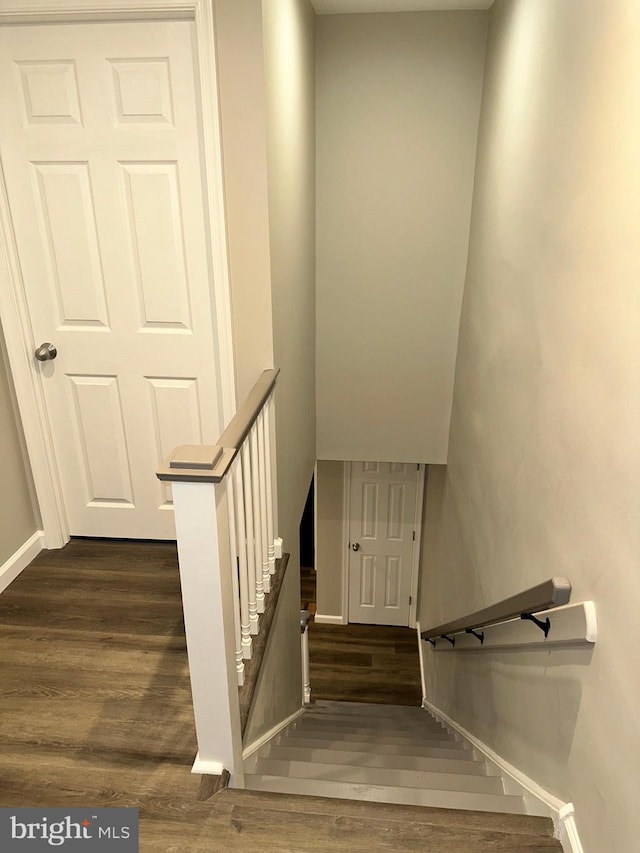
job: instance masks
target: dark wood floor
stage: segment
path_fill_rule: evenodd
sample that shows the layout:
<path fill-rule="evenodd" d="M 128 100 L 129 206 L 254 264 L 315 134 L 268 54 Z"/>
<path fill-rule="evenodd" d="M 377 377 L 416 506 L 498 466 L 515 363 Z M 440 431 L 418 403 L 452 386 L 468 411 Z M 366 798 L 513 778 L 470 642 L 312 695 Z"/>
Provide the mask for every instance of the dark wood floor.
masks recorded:
<path fill-rule="evenodd" d="M 371 626 L 354 624 L 343 626 L 319 624 L 312 620 L 309 629 L 310 665 L 312 698 L 404 705 L 420 705 L 422 697 L 416 630 L 402 627 Z M 316 578 L 314 569 L 301 568 L 301 606 L 315 613 L 316 591 Z"/>
<path fill-rule="evenodd" d="M 420 705 L 422 697 L 416 634 L 413 629 L 360 625 L 335 626 L 311 622 L 309 630 L 310 665 L 312 697 L 316 699 L 328 699 L 402 705 Z"/>
<path fill-rule="evenodd" d="M 196 750 L 175 551 L 172 545 L 75 540 L 62 550 L 42 553 L 0 597 L 0 806 L 129 806 L 139 808 L 142 853 L 214 853 L 218 851 L 276 853 L 353 850 L 357 853 L 378 849 L 396 853 L 427 850 L 448 853 L 555 849 L 547 829 L 533 819 L 256 793 L 228 790 L 205 802 L 198 799 L 200 778 L 190 772 Z M 368 641 L 371 656 L 387 654 Z M 318 640 L 327 626 L 314 626 Z M 351 670 L 363 666 L 352 659 Z M 340 664 L 333 667 L 337 679 Z"/>

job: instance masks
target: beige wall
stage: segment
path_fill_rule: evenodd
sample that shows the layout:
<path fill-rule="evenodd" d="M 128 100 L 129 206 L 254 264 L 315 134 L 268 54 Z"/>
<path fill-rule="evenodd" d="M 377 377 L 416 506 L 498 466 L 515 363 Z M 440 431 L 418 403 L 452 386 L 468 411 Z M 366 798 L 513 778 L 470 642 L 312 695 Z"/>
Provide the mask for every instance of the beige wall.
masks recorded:
<path fill-rule="evenodd" d="M 263 370 L 273 366 L 273 338 L 271 321 L 271 292 L 266 159 L 267 155 L 262 13 L 260 0 L 214 0 L 216 41 L 226 215 L 235 358 L 236 390 L 238 402 L 242 402 Z"/>
<path fill-rule="evenodd" d="M 276 396 L 279 512 L 279 531 L 296 566 L 299 559 L 299 527 L 315 464 L 315 87 L 315 16 L 308 0 L 265 0 L 263 4 L 266 95 L 269 206 L 274 353 L 275 364 L 282 369 Z"/>
<path fill-rule="evenodd" d="M 573 583 L 573 601 L 595 600 L 600 635 L 593 653 L 579 649 L 438 656 L 427 649 L 428 697 L 503 756 L 561 799 L 574 802 L 585 851 L 637 849 L 636 796 L 640 741 L 636 735 L 640 697 L 640 657 L 634 635 L 640 601 L 640 253 L 640 213 L 638 92 L 640 88 L 640 5 L 634 0 L 587 0 L 579 4 L 549 0 L 498 0 L 492 14 L 472 222 L 468 273 L 464 298 L 447 470 L 429 478 L 428 508 L 435 530 L 425 550 L 420 616 L 423 627 L 489 604 L 552 575 L 567 575 Z"/>
<path fill-rule="evenodd" d="M 317 23 L 317 213 L 317 365 L 318 459 L 442 462 L 446 455 L 461 298 L 464 281 L 485 48 L 487 16 L 485 12 L 427 13 L 320 16 Z"/>
<path fill-rule="evenodd" d="M 215 0 L 216 32 L 224 170 L 238 399 L 242 401 L 263 369 L 276 364 L 281 370 L 277 391 L 278 482 L 280 527 L 286 549 L 297 559 L 299 525 L 315 462 L 315 17 L 309 0 Z"/>
<path fill-rule="evenodd" d="M 272 322 L 275 364 L 282 369 L 276 391 L 276 419 L 279 534 L 283 537 L 285 550 L 291 555 L 274 625 L 269 639 L 244 740 L 252 742 L 301 707 L 299 528 L 315 462 L 315 305 L 314 286 L 315 240 L 315 199 L 314 12 L 307 0 L 266 0 L 262 5 L 264 48 L 264 64 L 271 297 L 273 316 L 264 313 L 263 322 Z"/>
<path fill-rule="evenodd" d="M 322 616 L 342 617 L 343 608 L 342 570 L 344 533 L 344 462 L 318 460 L 317 464 L 316 487 L 316 599 L 317 613 Z"/>
<path fill-rule="evenodd" d="M 3 336 L 0 328 L 0 446 L 3 458 L 2 471 L 2 485 L 0 491 L 0 566 L 37 530 L 38 522 L 32 502 L 31 475 L 26 458 L 20 425 L 8 368 L 8 363 Z"/>

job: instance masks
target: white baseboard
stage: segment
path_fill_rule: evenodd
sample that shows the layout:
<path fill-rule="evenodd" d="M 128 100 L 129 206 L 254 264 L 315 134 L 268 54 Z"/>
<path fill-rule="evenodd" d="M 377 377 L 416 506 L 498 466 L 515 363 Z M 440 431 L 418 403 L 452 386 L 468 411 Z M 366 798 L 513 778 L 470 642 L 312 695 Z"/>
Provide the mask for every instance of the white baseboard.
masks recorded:
<path fill-rule="evenodd" d="M 321 624 L 327 624 L 342 625 L 347 624 L 342 616 L 328 615 L 324 615 L 316 613 L 314 617 L 314 621 Z"/>
<path fill-rule="evenodd" d="M 242 757 L 245 759 L 251 756 L 259 749 L 268 742 L 291 723 L 303 714 L 306 708 L 302 707 L 287 718 L 275 726 L 255 741 L 243 749 Z"/>
<path fill-rule="evenodd" d="M 504 780 L 506 793 L 519 795 L 523 797 L 527 814 L 549 817 L 553 820 L 555 828 L 555 837 L 560 840 L 565 853 L 583 853 L 583 848 L 578 835 L 573 804 L 558 799 L 496 753 L 487 745 L 423 697 L 422 706 L 454 733 L 466 741 L 475 749 L 482 754 L 487 762 L 499 771 Z"/>
<path fill-rule="evenodd" d="M 33 535 L 8 558 L 0 568 L 0 592 L 6 589 L 32 561 L 45 547 L 45 539 L 43 530 L 37 530 Z"/>

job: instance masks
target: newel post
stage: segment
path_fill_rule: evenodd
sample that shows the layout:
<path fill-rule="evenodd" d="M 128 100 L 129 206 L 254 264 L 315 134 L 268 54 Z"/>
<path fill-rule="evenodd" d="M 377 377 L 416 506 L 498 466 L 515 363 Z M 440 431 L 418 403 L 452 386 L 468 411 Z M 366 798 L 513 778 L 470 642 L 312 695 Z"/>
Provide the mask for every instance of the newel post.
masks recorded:
<path fill-rule="evenodd" d="M 176 479 L 171 478 L 172 485 L 186 638 L 198 750 L 192 772 L 216 775 L 228 769 L 233 787 L 242 787 L 242 745 L 238 699 L 238 684 L 236 667 L 233 580 L 228 531 L 229 524 L 226 482 L 203 482 L 203 464 L 196 470 L 181 467 L 180 462 L 187 462 L 194 449 L 185 447 L 176 451 L 172 460 Z M 198 456 L 210 455 L 212 469 L 222 453 L 219 447 L 198 447 Z"/>

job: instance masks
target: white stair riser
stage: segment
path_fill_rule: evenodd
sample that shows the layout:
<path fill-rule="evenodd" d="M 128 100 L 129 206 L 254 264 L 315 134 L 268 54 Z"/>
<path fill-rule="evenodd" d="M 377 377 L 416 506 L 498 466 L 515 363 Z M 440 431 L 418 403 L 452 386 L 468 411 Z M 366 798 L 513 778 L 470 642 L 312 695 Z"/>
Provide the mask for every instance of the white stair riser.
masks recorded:
<path fill-rule="evenodd" d="M 335 764 L 339 764 L 436 772 L 444 772 L 481 775 L 487 775 L 484 762 L 450 758 L 430 758 L 411 755 L 381 754 L 376 752 L 354 751 L 335 749 L 312 749 L 301 747 L 268 745 L 258 753 L 258 757 Z"/>
<path fill-rule="evenodd" d="M 517 796 L 404 788 L 398 788 L 391 786 L 376 786 L 321 780 L 304 780 L 293 778 L 255 774 L 247 774 L 244 779 L 247 787 L 254 790 L 360 800 L 388 803 L 412 804 L 429 807 L 487 811 L 515 814 L 525 814 L 523 799 Z"/>
<path fill-rule="evenodd" d="M 254 772 L 261 775 L 286 776 L 304 780 L 327 779 L 358 784 L 399 787 L 493 794 L 504 794 L 502 780 L 498 777 L 444 773 L 356 766 L 327 764 L 315 762 L 289 761 L 262 758 L 257 760 Z"/>

